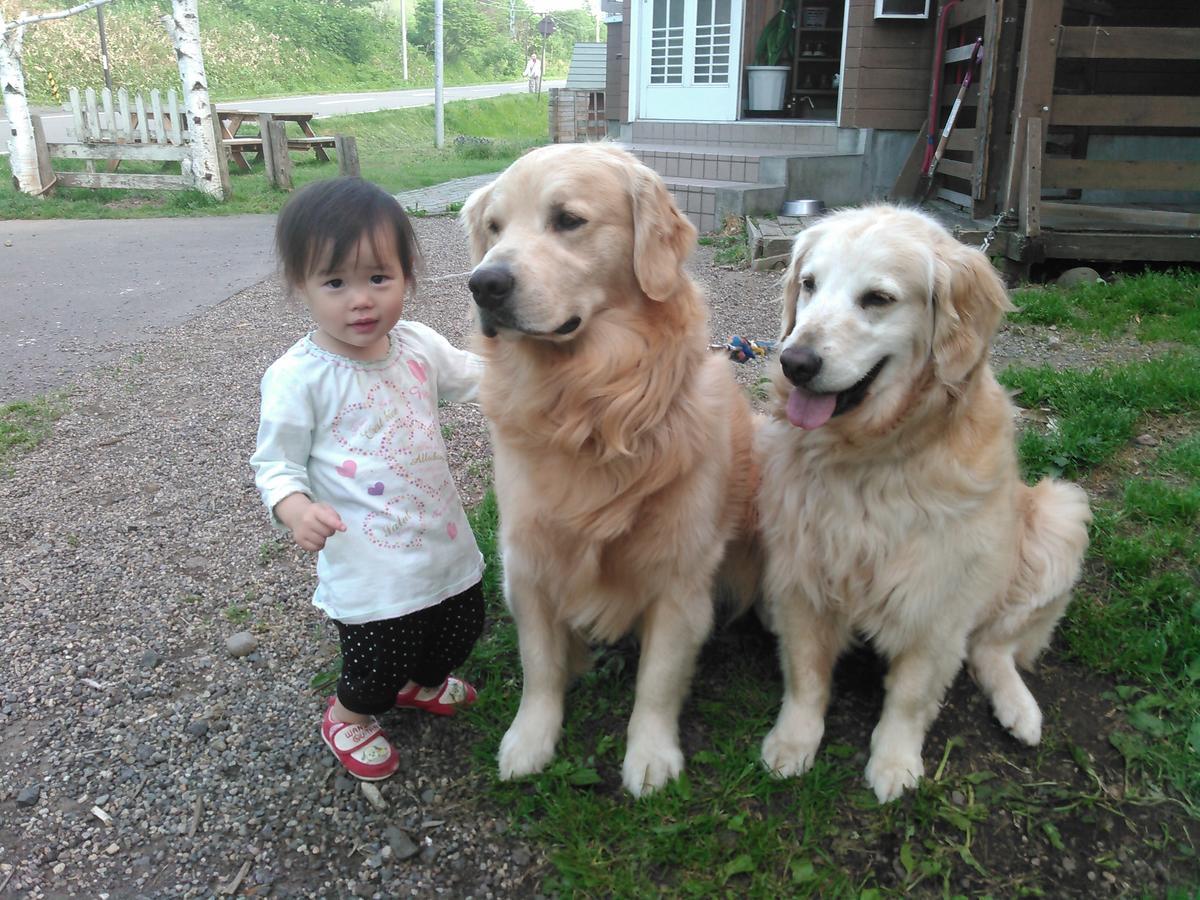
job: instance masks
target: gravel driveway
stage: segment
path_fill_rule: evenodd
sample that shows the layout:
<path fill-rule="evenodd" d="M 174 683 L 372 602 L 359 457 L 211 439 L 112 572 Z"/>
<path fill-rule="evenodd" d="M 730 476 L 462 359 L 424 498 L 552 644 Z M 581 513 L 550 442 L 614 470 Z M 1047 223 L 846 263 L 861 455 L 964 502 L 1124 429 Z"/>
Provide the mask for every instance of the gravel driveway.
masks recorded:
<path fill-rule="evenodd" d="M 247 464 L 255 436 L 260 373 L 306 328 L 306 317 L 266 281 L 147 341 L 123 362 L 80 373 L 52 439 L 14 463 L 12 475 L 0 482 L 0 896 L 209 896 L 233 885 L 261 896 L 531 896 L 547 863 L 504 813 L 480 802 L 480 773 L 464 754 L 470 723 L 397 712 L 384 719 L 403 759 L 400 774 L 379 786 L 382 809 L 376 809 L 354 780 L 341 773 L 317 735 L 321 703 L 308 683 L 336 654 L 334 635 L 311 603 L 314 561 L 270 533 Z M 431 218 L 414 223 L 427 258 L 426 282 L 408 315 L 434 326 L 462 346 L 470 331 L 466 243 L 453 219 Z M 777 275 L 715 269 L 709 248 L 700 248 L 693 265 L 712 298 L 714 334 L 775 337 Z M 486 432 L 475 408 L 446 409 L 450 448 L 465 501 L 478 501 L 491 473 Z M 1013 356 L 1087 362 L 1088 347 L 1065 346 L 1052 335 L 1023 332 L 1005 336 Z M 225 639 L 245 629 L 255 635 L 257 650 L 235 659 Z M 762 362 L 736 367 L 739 380 L 753 384 L 766 366 Z"/>

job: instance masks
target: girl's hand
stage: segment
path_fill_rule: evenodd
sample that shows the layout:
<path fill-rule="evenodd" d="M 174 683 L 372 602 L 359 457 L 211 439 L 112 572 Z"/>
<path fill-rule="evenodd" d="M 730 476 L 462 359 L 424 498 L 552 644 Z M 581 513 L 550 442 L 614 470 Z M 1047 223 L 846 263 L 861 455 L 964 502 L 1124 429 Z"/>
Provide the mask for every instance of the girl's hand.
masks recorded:
<path fill-rule="evenodd" d="M 313 553 L 324 548 L 327 538 L 337 532 L 343 532 L 348 529 L 335 509 L 327 503 L 311 503 L 302 515 L 297 527 L 293 529 L 293 538 L 304 549 Z"/>
<path fill-rule="evenodd" d="M 311 552 L 317 552 L 325 547 L 326 539 L 336 532 L 343 532 L 348 529 L 335 509 L 327 503 L 314 503 L 304 494 L 297 493 L 288 496 L 277 504 L 275 511 L 279 520 L 292 531 L 293 538 L 302 549 Z"/>

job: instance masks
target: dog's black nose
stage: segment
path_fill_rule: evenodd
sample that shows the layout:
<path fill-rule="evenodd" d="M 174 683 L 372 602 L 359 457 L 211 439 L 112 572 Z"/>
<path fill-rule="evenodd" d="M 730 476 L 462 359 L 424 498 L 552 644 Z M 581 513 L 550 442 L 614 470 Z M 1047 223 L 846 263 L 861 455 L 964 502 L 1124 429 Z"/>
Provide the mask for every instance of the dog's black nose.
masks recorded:
<path fill-rule="evenodd" d="M 805 384 L 812 380 L 822 368 L 823 359 L 809 346 L 791 346 L 782 351 L 780 360 L 783 371 L 788 380 L 797 385 Z"/>
<path fill-rule="evenodd" d="M 505 265 L 494 265 L 476 268 L 469 278 L 468 285 L 477 304 L 483 309 L 494 310 L 505 304 L 511 296 L 515 282 L 512 271 Z"/>

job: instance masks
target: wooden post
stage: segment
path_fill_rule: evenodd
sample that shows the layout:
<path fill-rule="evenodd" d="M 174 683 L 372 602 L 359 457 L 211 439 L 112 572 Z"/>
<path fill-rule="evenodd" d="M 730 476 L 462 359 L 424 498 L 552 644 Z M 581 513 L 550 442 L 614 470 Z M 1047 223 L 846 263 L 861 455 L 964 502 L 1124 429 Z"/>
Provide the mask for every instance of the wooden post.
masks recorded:
<path fill-rule="evenodd" d="M 260 124 L 266 119 L 266 130 L 263 134 L 264 160 L 268 163 L 268 178 L 278 188 L 289 191 L 293 189 L 292 172 L 292 164 L 289 152 L 285 126 L 286 123 L 277 121 L 264 116 L 260 118 Z"/>
<path fill-rule="evenodd" d="M 1041 170 L 1044 150 L 1043 121 L 1040 117 L 1032 117 L 1027 120 L 1026 130 L 1027 135 L 1018 211 L 1019 224 L 1022 235 L 1029 238 L 1036 238 L 1040 236 Z"/>
<path fill-rule="evenodd" d="M 1024 152 L 1027 140 L 1025 130 L 1028 119 L 1035 116 L 1049 122 L 1053 95 L 1055 66 L 1058 53 L 1064 0 L 1038 0 L 1027 3 L 1021 51 L 1020 70 L 1014 113 L 1007 177 L 1003 194 L 1004 200 L 1003 211 L 1013 210 L 1018 204 L 1024 169 Z"/>
<path fill-rule="evenodd" d="M 191 176 L 198 189 L 223 200 L 229 197 L 228 170 L 220 137 L 219 124 L 214 127 L 214 116 L 208 90 L 207 81 L 200 41 L 200 28 L 198 14 L 198 0 L 172 0 L 172 16 L 162 16 L 162 21 L 171 38 L 176 53 L 178 68 L 183 86 L 184 100 L 190 135 L 189 140 L 194 151 L 191 155 Z"/>
<path fill-rule="evenodd" d="M 334 138 L 339 174 L 343 176 L 360 176 L 360 165 L 355 136 L 335 134 Z"/>
<path fill-rule="evenodd" d="M 41 193 L 46 194 L 50 192 L 56 182 L 40 116 L 34 115 L 30 117 L 35 145 L 35 154 L 39 180 L 43 187 Z"/>

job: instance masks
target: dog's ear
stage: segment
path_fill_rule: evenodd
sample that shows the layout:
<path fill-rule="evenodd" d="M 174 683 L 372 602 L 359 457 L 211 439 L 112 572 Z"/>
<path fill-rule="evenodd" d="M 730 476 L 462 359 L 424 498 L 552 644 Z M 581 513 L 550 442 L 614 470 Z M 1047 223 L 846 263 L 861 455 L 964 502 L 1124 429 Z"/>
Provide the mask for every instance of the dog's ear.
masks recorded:
<path fill-rule="evenodd" d="M 938 377 L 945 384 L 953 386 L 962 382 L 988 352 L 989 346 L 1005 312 L 1013 308 L 1002 281 L 986 256 L 977 249 L 965 247 L 947 235 L 937 253 L 933 309 L 935 318 L 932 351 Z"/>
<path fill-rule="evenodd" d="M 470 240 L 471 248 L 471 260 L 473 265 L 477 264 L 487 252 L 488 246 L 486 214 L 495 183 L 492 182 L 477 189 L 470 194 L 459 214 L 459 221 L 466 231 Z"/>
<path fill-rule="evenodd" d="M 798 234 L 794 240 L 790 256 L 790 260 L 783 277 L 782 322 L 780 340 L 784 340 L 796 326 L 796 308 L 800 287 L 800 277 L 804 262 L 817 237 L 816 226 L 811 226 Z"/>
<path fill-rule="evenodd" d="M 632 177 L 631 189 L 634 231 L 634 272 L 643 292 L 652 299 L 662 301 L 673 295 L 685 279 L 683 265 L 694 248 L 696 228 L 680 214 L 667 190 L 657 175 L 643 164 L 630 165 Z"/>

